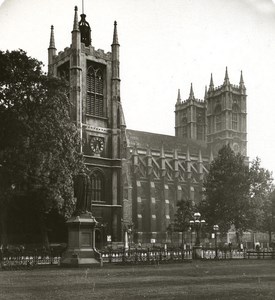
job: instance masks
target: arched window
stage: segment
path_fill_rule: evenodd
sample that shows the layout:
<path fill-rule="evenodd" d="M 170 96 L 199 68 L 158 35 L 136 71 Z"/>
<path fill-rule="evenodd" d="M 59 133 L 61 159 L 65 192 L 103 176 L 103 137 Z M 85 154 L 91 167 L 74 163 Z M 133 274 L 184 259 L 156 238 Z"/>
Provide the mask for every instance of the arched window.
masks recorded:
<path fill-rule="evenodd" d="M 234 130 L 238 130 L 238 115 L 239 109 L 237 105 L 235 103 L 232 108 L 232 129 Z"/>
<path fill-rule="evenodd" d="M 104 200 L 104 178 L 101 172 L 96 171 L 92 173 L 90 177 L 91 179 L 91 198 L 92 202 L 103 202 Z"/>
<path fill-rule="evenodd" d="M 88 70 L 87 77 L 87 93 L 86 108 L 86 112 L 88 115 L 101 116 L 101 118 L 104 114 L 103 95 L 103 75 L 102 70 L 98 68 L 96 69 L 92 67 L 91 66 Z"/>
<path fill-rule="evenodd" d="M 220 131 L 222 129 L 221 114 L 221 105 L 218 104 L 215 109 L 215 125 L 216 131 Z"/>

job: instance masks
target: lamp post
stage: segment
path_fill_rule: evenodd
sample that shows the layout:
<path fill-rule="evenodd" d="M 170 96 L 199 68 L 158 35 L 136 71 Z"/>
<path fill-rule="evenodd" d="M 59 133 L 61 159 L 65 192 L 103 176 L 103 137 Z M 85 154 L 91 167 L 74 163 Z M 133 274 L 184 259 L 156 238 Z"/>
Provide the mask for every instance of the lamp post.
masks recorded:
<path fill-rule="evenodd" d="M 195 252 L 194 258 L 201 258 L 201 248 L 200 235 L 202 227 L 205 225 L 205 220 L 201 220 L 200 221 L 201 215 L 199 212 L 195 212 L 193 216 L 194 219 L 189 221 L 191 229 L 191 230 L 194 229 L 196 233 L 196 239 L 194 248 Z"/>
<path fill-rule="evenodd" d="M 213 228 L 215 236 L 215 259 L 219 258 L 218 257 L 218 253 L 217 242 L 217 237 L 219 229 L 219 226 L 218 225 L 214 225 Z"/>

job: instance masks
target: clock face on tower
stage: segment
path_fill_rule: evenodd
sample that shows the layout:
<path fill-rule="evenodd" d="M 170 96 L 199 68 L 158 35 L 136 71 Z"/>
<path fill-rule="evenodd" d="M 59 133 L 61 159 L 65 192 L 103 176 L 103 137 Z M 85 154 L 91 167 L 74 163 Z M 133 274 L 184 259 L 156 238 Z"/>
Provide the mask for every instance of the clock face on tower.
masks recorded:
<path fill-rule="evenodd" d="M 95 136 L 91 137 L 90 142 L 90 147 L 93 153 L 96 154 L 100 154 L 104 149 L 104 139 L 100 137 L 93 137 Z"/>

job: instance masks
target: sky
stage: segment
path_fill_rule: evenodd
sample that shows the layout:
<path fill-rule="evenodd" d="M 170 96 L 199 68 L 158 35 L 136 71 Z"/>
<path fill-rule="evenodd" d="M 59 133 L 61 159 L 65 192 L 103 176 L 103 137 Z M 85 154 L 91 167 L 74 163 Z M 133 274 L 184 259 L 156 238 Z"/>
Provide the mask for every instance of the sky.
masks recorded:
<path fill-rule="evenodd" d="M 214 86 L 222 85 L 227 65 L 231 84 L 239 84 L 241 70 L 242 70 L 247 92 L 247 113 L 248 155 L 251 160 L 257 156 L 262 160 L 262 166 L 272 171 L 275 177 L 275 28 L 275 1 L 269 0 L 109 0 L 84 0 L 84 11 L 92 30 L 92 45 L 97 49 L 104 49 L 106 53 L 111 50 L 114 20 L 118 21 L 118 32 L 120 45 L 121 83 L 121 96 L 127 128 L 144 131 L 174 135 L 174 111 L 178 89 L 180 89 L 182 100 L 188 99 L 191 81 L 196 98 L 203 99 L 206 84 L 209 87 L 210 75 L 213 72 Z M 51 25 L 55 26 L 55 41 L 57 50 L 61 51 L 70 45 L 75 4 L 82 12 L 82 0 L 0 0 L 0 50 L 24 49 L 31 56 L 41 60 L 47 67 L 47 50 L 49 43 Z"/>

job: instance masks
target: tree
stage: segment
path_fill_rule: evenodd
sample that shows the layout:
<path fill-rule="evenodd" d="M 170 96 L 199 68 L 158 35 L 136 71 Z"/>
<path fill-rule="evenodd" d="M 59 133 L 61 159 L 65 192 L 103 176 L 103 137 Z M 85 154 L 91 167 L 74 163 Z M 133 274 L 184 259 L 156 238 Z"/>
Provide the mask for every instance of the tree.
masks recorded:
<path fill-rule="evenodd" d="M 271 228 L 270 226 L 270 222 L 272 210 L 272 201 L 273 181 L 272 174 L 267 170 L 260 166 L 261 161 L 258 157 L 252 161 L 250 168 L 250 201 L 251 207 L 254 213 L 251 222 L 250 228 L 253 230 L 261 230 L 270 232 Z"/>
<path fill-rule="evenodd" d="M 185 232 L 189 229 L 190 225 L 189 221 L 191 220 L 194 212 L 195 208 L 191 200 L 182 200 L 177 202 L 177 209 L 173 225 L 173 230 L 177 232 L 182 232 L 182 246 L 183 244 L 183 238 L 184 232 Z"/>
<path fill-rule="evenodd" d="M 263 209 L 263 216 L 261 225 L 259 229 L 263 231 L 264 231 L 268 232 L 269 236 L 269 244 L 273 243 L 272 242 L 272 232 L 274 232 L 275 230 L 275 193 L 274 191 L 269 194 L 268 198 L 266 198 L 263 204 L 262 211 Z"/>
<path fill-rule="evenodd" d="M 80 143 L 77 129 L 70 119 L 71 104 L 68 98 L 68 85 L 65 81 L 45 75 L 42 70 L 42 63 L 30 57 L 22 50 L 7 52 L 0 51 L 0 171 L 0 177 L 5 179 L 0 184 L 0 204 L 2 209 L 2 221 L 5 218 L 8 202 L 15 199 L 16 194 L 23 193 L 25 197 L 34 200 L 36 210 L 40 220 L 40 227 L 44 245 L 48 245 L 47 232 L 45 225 L 45 218 L 52 209 L 56 209 L 65 216 L 69 216 L 74 206 L 73 187 L 73 177 L 84 167 L 83 158 L 78 151 Z M 2 243 L 8 242 L 3 240 L 6 235 L 2 225 Z"/>
<path fill-rule="evenodd" d="M 216 159 L 212 163 L 210 167 L 209 173 L 204 184 L 205 192 L 205 199 L 202 203 L 200 209 L 204 216 L 208 225 L 212 227 L 214 224 L 218 224 L 221 231 L 226 233 L 233 224 L 236 230 L 237 239 L 239 243 L 239 235 L 248 228 L 251 218 L 251 214 L 249 198 L 250 188 L 250 183 L 249 166 L 244 162 L 244 157 L 239 154 L 234 154 L 229 145 L 227 145 L 221 148 Z"/>

